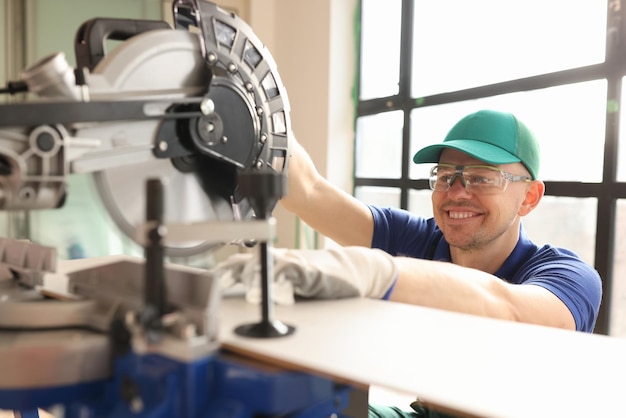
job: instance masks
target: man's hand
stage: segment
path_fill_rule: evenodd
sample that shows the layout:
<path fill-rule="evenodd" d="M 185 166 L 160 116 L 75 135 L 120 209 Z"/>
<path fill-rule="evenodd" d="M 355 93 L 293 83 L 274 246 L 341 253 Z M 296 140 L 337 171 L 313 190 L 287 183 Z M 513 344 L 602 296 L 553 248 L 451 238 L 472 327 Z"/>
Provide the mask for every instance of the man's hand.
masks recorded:
<path fill-rule="evenodd" d="M 397 268 L 393 257 L 381 250 L 355 246 L 317 250 L 272 249 L 274 261 L 274 280 L 280 287 L 286 283 L 290 284 L 294 295 L 306 298 L 323 299 L 330 299 L 354 297 L 385 298 L 397 279 Z M 257 287 L 260 282 L 260 263 L 257 253 L 251 254 L 235 254 L 214 268 L 219 277 L 243 283 L 247 290 Z"/>

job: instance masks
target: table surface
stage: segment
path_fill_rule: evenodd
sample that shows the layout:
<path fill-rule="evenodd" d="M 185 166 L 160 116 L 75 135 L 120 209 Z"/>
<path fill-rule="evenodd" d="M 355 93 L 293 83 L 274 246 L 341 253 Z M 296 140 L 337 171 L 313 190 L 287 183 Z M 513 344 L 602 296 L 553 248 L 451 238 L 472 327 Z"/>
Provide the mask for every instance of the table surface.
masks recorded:
<path fill-rule="evenodd" d="M 273 306 L 272 318 L 297 327 L 291 336 L 264 339 L 238 336 L 233 329 L 239 325 L 261 321 L 261 307 L 249 304 L 240 297 L 226 297 L 221 302 L 219 323 L 221 344 L 225 349 L 259 360 L 298 370 L 302 370 L 363 386 L 376 386 L 400 393 L 413 394 L 430 403 L 454 410 L 485 417 L 569 417 L 612 416 L 625 414 L 622 381 L 626 373 L 626 339 L 563 330 L 491 319 L 384 301 L 354 298 L 341 300 L 297 302 L 294 306 Z M 119 257 L 108 257 L 95 261 L 82 260 L 60 263 L 63 272 L 118 260 Z"/>

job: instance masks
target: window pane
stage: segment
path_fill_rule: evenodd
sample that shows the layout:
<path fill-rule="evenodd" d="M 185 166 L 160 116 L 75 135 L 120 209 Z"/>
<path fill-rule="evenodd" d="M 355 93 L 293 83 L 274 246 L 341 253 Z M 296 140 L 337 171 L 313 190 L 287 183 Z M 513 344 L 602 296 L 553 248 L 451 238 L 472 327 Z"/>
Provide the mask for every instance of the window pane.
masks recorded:
<path fill-rule="evenodd" d="M 359 186 L 355 188 L 355 197 L 365 203 L 375 205 L 382 207 L 400 207 L 400 189 L 396 188 L 392 188 L 369 186 Z"/>
<path fill-rule="evenodd" d="M 525 229 L 530 238 L 538 245 L 549 244 L 568 249 L 576 253 L 589 264 L 593 265 L 595 249 L 597 208 L 597 198 L 580 198 L 544 196 L 537 208 L 523 218 Z"/>
<path fill-rule="evenodd" d="M 357 118 L 355 151 L 356 159 L 356 177 L 375 178 L 400 178 L 401 174 L 403 111 L 395 111 Z"/>
<path fill-rule="evenodd" d="M 604 62 L 607 2 L 595 0 L 528 0 L 516 2 L 497 0 L 452 0 L 448 1 L 414 1 L 413 97 L 420 97 L 567 69 Z"/>
<path fill-rule="evenodd" d="M 4 87 L 8 81 L 8 76 L 6 72 L 8 66 L 7 61 L 6 41 L 8 34 L 4 32 L 7 30 L 6 25 L 3 23 L 2 26 L 2 34 L 3 42 L 0 42 L 0 56 L 2 64 L 0 67 L 0 86 Z M 0 22 L 4 22 L 5 22 L 5 0 L 0 0 Z M 3 103 L 7 101 L 7 95 L 3 94 L 0 97 L 0 103 Z"/>
<path fill-rule="evenodd" d="M 427 218 L 433 217 L 432 202 L 431 197 L 433 193 L 429 190 L 409 190 L 408 210 L 412 213 Z"/>
<path fill-rule="evenodd" d="M 611 336 L 626 337 L 626 232 L 626 200 L 620 198 L 617 202 L 616 230 L 615 255 L 613 269 L 612 298 L 611 302 L 610 323 L 610 329 L 609 333 Z"/>
<path fill-rule="evenodd" d="M 375 0 L 362 0 L 361 21 L 361 34 L 360 99 L 365 100 L 378 97 L 384 97 L 398 94 L 398 89 L 400 54 L 401 1 Z"/>
<path fill-rule="evenodd" d="M 618 148 L 617 175 L 617 180 L 621 182 L 626 182 L 626 116 L 624 106 L 621 106 L 620 111 L 620 124 Z M 623 104 L 626 97 L 625 91 L 626 87 L 626 78 L 622 78 L 622 94 L 621 103 Z"/>
<path fill-rule="evenodd" d="M 521 92 L 475 100 L 415 109 L 411 115 L 412 130 L 411 147 L 411 156 L 424 146 L 441 142 L 451 127 L 464 116 L 481 109 L 495 109 L 509 111 L 519 117 L 536 135 L 541 145 L 541 168 L 539 176 L 542 180 L 563 181 L 601 182 L 602 176 L 606 112 L 606 95 L 607 85 L 605 80 L 596 80 L 588 82 L 566 85 L 545 89 Z M 415 164 L 410 164 L 410 177 L 414 179 L 426 178 L 429 165 L 424 163 L 422 168 Z"/>

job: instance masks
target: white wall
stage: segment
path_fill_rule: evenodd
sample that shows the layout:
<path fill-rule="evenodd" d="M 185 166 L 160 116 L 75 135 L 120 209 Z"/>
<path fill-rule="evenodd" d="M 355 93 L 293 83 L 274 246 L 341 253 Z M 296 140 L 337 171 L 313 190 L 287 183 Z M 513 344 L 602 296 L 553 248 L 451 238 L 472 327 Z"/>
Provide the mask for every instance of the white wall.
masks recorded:
<path fill-rule="evenodd" d="M 277 63 L 279 72 L 287 91 L 291 106 L 291 117 L 293 130 L 300 143 L 308 150 L 319 171 L 331 181 L 350 193 L 352 189 L 352 173 L 353 127 L 354 111 L 351 96 L 354 81 L 355 63 L 354 16 L 358 0 L 255 0 L 250 2 L 250 25 L 258 36 L 267 46 Z M 279 207 L 275 212 L 278 223 L 278 246 L 292 247 L 296 245 L 296 218 Z M 328 244 L 322 238 L 320 245 Z"/>
<path fill-rule="evenodd" d="M 0 32 L 2 36 L 2 42 L 0 42 L 0 85 L 4 86 L 6 83 L 7 74 L 6 76 L 6 41 L 7 35 L 5 32 L 6 28 L 5 23 L 5 0 L 0 0 L 0 28 L 2 28 L 2 32 Z M 4 100 L 0 99 L 0 103 Z"/>

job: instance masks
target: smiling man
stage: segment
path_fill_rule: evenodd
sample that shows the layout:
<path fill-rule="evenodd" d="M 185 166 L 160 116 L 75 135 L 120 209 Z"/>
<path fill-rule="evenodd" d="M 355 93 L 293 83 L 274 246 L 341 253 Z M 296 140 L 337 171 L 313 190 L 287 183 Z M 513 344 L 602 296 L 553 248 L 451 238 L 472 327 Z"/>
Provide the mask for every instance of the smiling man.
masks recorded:
<path fill-rule="evenodd" d="M 530 129 L 510 113 L 490 110 L 482 110 L 462 118 L 450 131 L 443 142 L 426 147 L 415 154 L 414 163 L 435 163 L 430 173 L 434 217 L 429 219 L 398 209 L 367 205 L 334 186 L 320 175 L 305 150 L 294 140 L 289 172 L 289 194 L 281 200 L 282 205 L 300 217 L 313 228 L 342 245 L 343 249 L 302 251 L 288 250 L 277 257 L 277 273 L 296 259 L 310 261 L 302 271 L 312 270 L 326 281 L 333 275 L 355 287 L 360 287 L 359 296 L 384 297 L 396 301 L 466 313 L 588 332 L 593 332 L 601 299 L 601 281 L 597 272 L 571 251 L 549 245 L 536 246 L 525 233 L 521 220 L 541 202 L 545 185 L 538 178 L 540 159 L 539 144 Z M 332 297 L 331 293 L 313 294 L 307 291 L 305 297 Z M 305 287 L 309 282 L 300 277 L 296 289 Z M 366 251 L 361 246 L 382 250 L 384 254 L 371 250 Z M 336 297 L 346 296 L 337 292 Z"/>
<path fill-rule="evenodd" d="M 320 250 L 276 250 L 275 274 L 293 283 L 294 294 L 308 298 L 371 297 L 483 316 L 587 332 L 593 332 L 601 299 L 601 281 L 597 272 L 570 250 L 549 245 L 539 246 L 531 241 L 524 231 L 522 219 L 540 203 L 544 193 L 544 184 L 538 177 L 540 163 L 538 142 L 532 132 L 511 113 L 482 110 L 462 118 L 451 130 L 442 143 L 426 147 L 415 154 L 414 163 L 432 163 L 429 181 L 432 190 L 433 218 L 427 218 L 395 208 L 384 208 L 365 204 L 331 184 L 319 174 L 306 151 L 294 139 L 289 169 L 289 190 L 280 203 L 312 227 L 344 247 Z M 222 267 L 244 282 L 249 281 L 259 261 L 249 258 L 228 260 Z M 413 412 L 407 415 L 396 408 L 372 408 L 369 416 L 416 416 Z M 418 407 L 417 416 L 438 416 L 435 412 Z"/>

